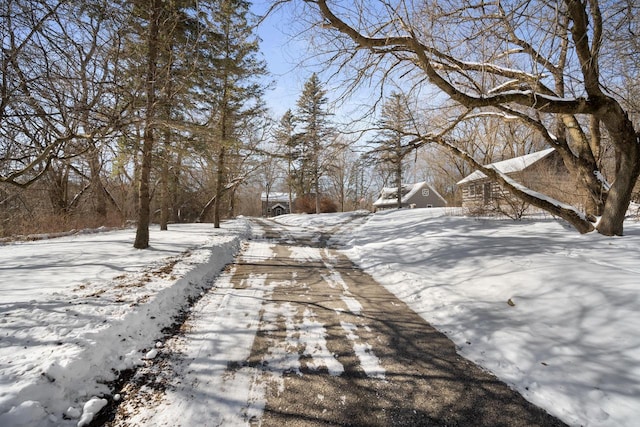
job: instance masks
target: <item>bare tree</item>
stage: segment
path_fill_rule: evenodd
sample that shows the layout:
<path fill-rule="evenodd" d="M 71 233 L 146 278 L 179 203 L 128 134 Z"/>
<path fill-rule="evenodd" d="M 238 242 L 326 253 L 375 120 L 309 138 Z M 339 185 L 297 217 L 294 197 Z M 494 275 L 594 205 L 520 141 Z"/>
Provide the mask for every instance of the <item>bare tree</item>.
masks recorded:
<path fill-rule="evenodd" d="M 332 199 L 338 201 L 338 208 L 340 212 L 344 212 L 353 208 L 355 204 L 357 189 L 355 186 L 358 175 L 357 167 L 358 167 L 358 159 L 347 141 L 342 141 L 337 145 L 337 149 L 333 152 L 332 161 L 328 169 L 327 178 L 328 184 L 328 192 Z M 339 137 L 337 139 L 344 139 Z"/>
<path fill-rule="evenodd" d="M 298 172 L 295 168 L 295 161 L 298 156 L 298 145 L 297 140 L 298 136 L 295 131 L 296 125 L 296 119 L 291 110 L 287 110 L 280 119 L 273 132 L 273 139 L 277 146 L 276 150 L 278 157 L 283 158 L 286 163 L 286 185 L 287 189 L 289 206 L 291 211 L 293 208 L 293 198 L 295 179 Z"/>
<path fill-rule="evenodd" d="M 160 212 L 161 226 L 166 226 L 172 209 L 174 219 L 193 219 L 210 198 L 217 171 L 224 171 L 222 192 L 232 215 L 235 190 L 251 167 L 245 169 L 249 148 L 258 132 L 246 124 L 245 113 L 258 113 L 263 107 L 254 95 L 261 93 L 261 88 L 249 81 L 238 92 L 228 84 L 227 106 L 240 106 L 241 110 L 230 111 L 235 129 L 229 128 L 225 156 L 220 168 L 203 160 L 203 133 L 212 141 L 212 126 L 206 129 L 205 120 L 220 118 L 220 104 L 214 104 L 205 114 L 203 79 L 220 90 L 220 81 L 209 78 L 216 72 L 233 70 L 239 65 L 238 56 L 224 56 L 222 44 L 234 44 L 250 56 L 257 52 L 257 39 L 251 35 L 252 26 L 229 21 L 225 41 L 218 28 L 212 28 L 213 11 L 223 5 L 229 13 L 248 13 L 248 2 L 242 0 L 208 1 L 140 1 L 105 2 L 34 0 L 8 0 L 0 3 L 0 31 L 3 35 L 0 57 L 0 204 L 4 229 L 12 233 L 13 226 L 4 221 L 9 216 L 26 229 L 39 231 L 34 216 L 41 215 L 40 225 L 54 224 L 62 229 L 87 217 L 95 225 L 102 225 L 115 210 L 123 219 L 138 219 L 135 247 L 147 248 L 152 212 Z M 258 62 L 256 67 L 242 71 L 251 78 L 257 77 L 262 68 Z M 240 139 L 235 131 L 242 128 L 242 144 L 234 144 Z M 210 171 L 197 170 L 206 165 Z"/>
<path fill-rule="evenodd" d="M 0 31 L 3 35 L 0 69 L 0 182 L 26 188 L 44 176 L 52 162 L 58 159 L 63 163 L 95 146 L 97 138 L 102 137 L 115 127 L 116 118 L 112 114 L 113 103 L 106 102 L 112 92 L 113 62 L 106 52 L 112 49 L 116 34 L 106 27 L 107 18 L 95 19 L 97 15 L 109 16 L 108 8 L 78 5 L 74 2 L 58 1 L 34 1 L 12 0 L 0 4 Z"/>
<path fill-rule="evenodd" d="M 46 171 L 59 146 L 71 139 L 57 124 L 59 117 L 54 110 L 47 108 L 46 100 L 49 90 L 48 81 L 35 85 L 36 78 L 46 74 L 46 70 L 41 61 L 34 61 L 39 50 L 39 37 L 44 29 L 51 25 L 63 2 L 15 2 L 3 2 L 0 11 L 0 24 L 2 28 L 2 56 L 0 66 L 0 122 L 2 133 L 2 139 L 0 147 L 0 181 L 19 186 L 26 187 L 41 177 Z"/>
<path fill-rule="evenodd" d="M 616 11 L 605 15 L 598 1 L 566 0 L 562 2 L 530 1 L 500 2 L 478 2 L 467 0 L 450 2 L 430 1 L 418 2 L 354 1 L 352 7 L 344 8 L 324 0 L 304 1 L 310 9 L 307 13 L 328 37 L 323 46 L 334 47 L 333 58 L 342 69 L 357 68 L 356 79 L 364 80 L 383 70 L 382 79 L 400 76 L 413 77 L 416 85 L 431 84 L 467 111 L 441 133 L 423 132 L 414 134 L 416 144 L 438 143 L 450 150 L 524 200 L 563 218 L 581 232 L 596 230 L 605 235 L 620 235 L 634 185 L 640 173 L 640 148 L 638 133 L 617 95 L 607 90 L 606 81 L 613 77 L 601 71 L 601 53 L 616 49 L 610 36 L 622 20 L 632 21 L 636 7 L 627 7 L 628 2 L 607 2 L 607 10 Z M 470 155 L 457 146 L 453 132 L 456 124 L 480 112 L 522 121 L 538 131 L 548 144 L 559 151 L 567 168 L 578 177 L 590 194 L 589 213 L 602 214 L 596 227 L 578 209 L 538 195 L 494 170 L 485 168 Z M 605 132 L 618 157 L 617 167 L 610 186 L 598 165 L 601 152 L 600 131 Z"/>
<path fill-rule="evenodd" d="M 0 28 L 4 35 L 0 68 L 0 183 L 20 188 L 25 211 L 39 206 L 43 226 L 48 222 L 63 223 L 73 215 L 82 225 L 81 208 L 84 199 L 93 207 L 89 220 L 93 225 L 105 223 L 108 205 L 118 210 L 102 179 L 103 168 L 101 155 L 106 141 L 118 134 L 126 104 L 121 103 L 116 88 L 119 69 L 119 11 L 107 3 L 31 1 L 13 0 L 0 4 Z M 34 196 L 37 191 L 46 191 L 50 203 L 46 207 Z M 33 228 L 39 224 L 34 217 L 31 222 Z"/>

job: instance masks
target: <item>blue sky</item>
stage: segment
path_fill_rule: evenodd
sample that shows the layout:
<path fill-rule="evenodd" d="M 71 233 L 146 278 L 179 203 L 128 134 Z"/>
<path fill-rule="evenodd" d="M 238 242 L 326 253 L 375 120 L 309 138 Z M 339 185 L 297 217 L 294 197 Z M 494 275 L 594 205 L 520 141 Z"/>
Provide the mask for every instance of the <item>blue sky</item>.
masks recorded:
<path fill-rule="evenodd" d="M 334 114 L 333 121 L 348 139 L 356 138 L 358 130 L 371 127 L 372 117 L 362 120 L 362 115 L 368 111 L 379 95 L 379 89 L 361 87 L 344 100 L 339 99 L 343 92 L 343 88 L 331 86 L 340 85 L 339 77 L 329 82 L 325 81 L 331 73 L 329 66 L 319 58 L 314 58 L 314 52 L 310 46 L 311 32 L 300 34 L 309 23 L 300 22 L 295 3 L 288 3 L 271 13 L 258 27 L 257 32 L 262 41 L 260 47 L 271 74 L 268 80 L 273 82 L 273 89 L 268 91 L 265 96 L 266 103 L 271 110 L 274 119 L 279 120 L 288 109 L 294 110 L 304 84 L 314 72 L 318 73 L 326 89 L 329 102 L 329 111 Z M 273 0 L 254 0 L 252 7 L 253 14 L 263 15 Z"/>
<path fill-rule="evenodd" d="M 257 32 L 262 41 L 260 45 L 262 53 L 268 65 L 268 69 L 271 74 L 269 79 L 274 81 L 273 89 L 267 92 L 266 97 L 267 103 L 273 112 L 276 119 L 280 117 L 289 109 L 293 110 L 305 82 L 315 70 L 308 68 L 303 68 L 300 64 L 306 55 L 306 50 L 304 40 L 293 36 L 292 14 L 284 8 L 274 12 L 264 20 L 258 28 Z M 255 0 L 252 9 L 257 15 L 263 13 L 271 2 L 267 0 Z"/>

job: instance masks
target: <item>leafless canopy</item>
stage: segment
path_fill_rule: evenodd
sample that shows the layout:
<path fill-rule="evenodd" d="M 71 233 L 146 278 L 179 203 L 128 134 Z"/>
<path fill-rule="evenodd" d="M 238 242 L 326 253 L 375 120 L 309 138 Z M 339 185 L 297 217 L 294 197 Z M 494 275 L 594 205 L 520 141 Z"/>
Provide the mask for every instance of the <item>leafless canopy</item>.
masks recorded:
<path fill-rule="evenodd" d="M 309 0 L 304 2 L 314 20 L 313 24 L 326 37 L 322 45 L 331 49 L 331 59 L 340 72 L 351 71 L 351 81 L 354 85 L 372 78 L 416 88 L 435 85 L 447 99 L 464 108 L 463 114 L 452 118 L 444 129 L 421 131 L 415 135 L 418 145 L 433 142 L 442 144 L 529 202 L 569 220 L 581 233 L 595 228 L 578 209 L 536 195 L 492 170 L 488 171 L 455 144 L 455 129 L 457 124 L 480 113 L 520 120 L 535 129 L 560 152 L 568 169 L 580 179 L 591 197 L 586 212 L 601 216 L 596 230 L 607 235 L 622 235 L 622 224 L 640 168 L 640 153 L 637 133 L 627 111 L 629 106 L 615 89 L 629 84 L 627 78 L 637 79 L 637 65 L 630 59 L 638 56 L 636 43 L 626 40 L 634 39 L 638 24 L 638 6 L 627 1 L 599 2 L 595 0 L 568 0 L 557 2 L 527 0 L 508 2 L 498 0 L 348 1 Z M 617 158 L 616 170 L 609 172 L 611 186 L 603 180 L 602 165 L 603 139 L 614 148 Z M 614 60 L 623 57 L 628 65 L 624 76 Z"/>

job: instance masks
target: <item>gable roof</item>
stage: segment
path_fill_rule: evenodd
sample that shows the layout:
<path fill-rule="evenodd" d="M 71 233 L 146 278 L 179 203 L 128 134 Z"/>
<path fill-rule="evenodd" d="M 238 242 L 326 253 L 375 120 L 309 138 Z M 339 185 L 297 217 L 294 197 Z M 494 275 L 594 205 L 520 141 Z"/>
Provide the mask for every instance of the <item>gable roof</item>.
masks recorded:
<path fill-rule="evenodd" d="M 289 194 L 284 192 L 269 192 L 271 193 L 262 192 L 261 195 L 261 200 L 264 201 L 268 200 L 271 203 L 279 202 L 284 203 L 288 203 L 289 201 Z M 296 197 L 293 194 L 292 197 Z"/>
<path fill-rule="evenodd" d="M 519 172 L 527 168 L 533 164 L 541 160 L 553 152 L 556 148 L 547 149 L 525 155 L 502 161 L 489 164 L 486 167 L 494 169 L 505 174 Z M 481 179 L 486 178 L 485 174 L 478 170 L 477 170 L 472 173 L 457 183 L 459 185 Z"/>
<path fill-rule="evenodd" d="M 423 188 L 427 188 L 438 197 L 444 201 L 441 195 L 424 181 L 412 184 L 402 184 L 401 194 L 402 193 L 401 203 L 407 203 L 409 199 Z M 397 203 L 397 187 L 384 187 L 381 191 L 380 197 L 377 200 L 373 202 L 373 206 L 378 207 Z"/>
<path fill-rule="evenodd" d="M 283 209 L 288 210 L 288 207 L 279 202 L 269 207 L 273 210 L 279 207 Z"/>

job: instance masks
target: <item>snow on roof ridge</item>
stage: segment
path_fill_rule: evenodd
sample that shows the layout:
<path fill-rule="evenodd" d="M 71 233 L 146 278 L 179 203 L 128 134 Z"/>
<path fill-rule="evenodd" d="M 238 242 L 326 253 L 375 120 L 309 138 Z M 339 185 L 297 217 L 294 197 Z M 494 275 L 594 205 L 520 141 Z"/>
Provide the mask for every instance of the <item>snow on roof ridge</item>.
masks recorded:
<path fill-rule="evenodd" d="M 268 195 L 268 200 L 271 202 L 277 202 L 279 201 L 284 202 L 288 202 L 289 198 L 289 193 L 283 192 L 269 192 Z M 261 195 L 261 200 L 266 202 L 267 198 L 267 192 L 262 192 Z M 295 198 L 295 195 L 292 194 L 292 197 Z"/>
<path fill-rule="evenodd" d="M 521 171 L 545 157 L 554 151 L 555 151 L 555 148 L 549 148 L 547 149 L 508 159 L 486 165 L 486 167 L 495 169 L 506 174 Z M 487 177 L 482 171 L 477 170 L 472 173 L 458 182 L 457 181 L 457 186 L 471 181 L 473 181 Z"/>
<path fill-rule="evenodd" d="M 401 184 L 403 188 L 406 187 L 411 187 L 411 189 L 402 196 L 401 202 L 404 203 L 410 198 L 418 191 L 425 186 L 428 186 L 431 191 L 433 189 L 428 185 L 426 181 L 422 181 L 412 184 Z M 397 203 L 397 199 L 393 200 L 388 199 L 384 197 L 385 195 L 397 193 L 397 187 L 383 187 L 380 196 L 373 204 L 375 206 L 383 205 L 393 203 Z"/>

